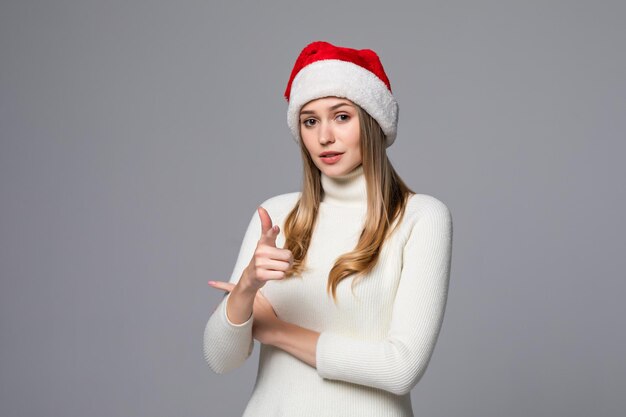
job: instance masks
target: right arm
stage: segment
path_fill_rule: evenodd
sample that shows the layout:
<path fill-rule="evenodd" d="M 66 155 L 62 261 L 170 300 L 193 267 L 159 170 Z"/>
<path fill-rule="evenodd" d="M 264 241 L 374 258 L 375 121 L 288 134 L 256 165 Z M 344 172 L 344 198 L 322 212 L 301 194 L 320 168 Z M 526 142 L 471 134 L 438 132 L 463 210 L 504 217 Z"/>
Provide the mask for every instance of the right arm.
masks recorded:
<path fill-rule="evenodd" d="M 204 357 L 209 367 L 218 374 L 222 374 L 240 366 L 252 353 L 254 342 L 252 336 L 253 317 L 249 316 L 247 320 L 237 323 L 238 315 L 234 313 L 232 322 L 227 313 L 227 304 L 233 292 L 228 292 L 223 298 L 208 320 L 204 331 L 203 344 Z M 252 256 L 256 247 L 260 228 L 260 221 L 256 212 L 249 223 L 243 239 L 235 265 L 229 281 L 234 284 L 238 283 Z M 233 297 L 233 306 L 239 307 L 239 311 L 245 313 L 245 301 L 245 297 Z"/>
<path fill-rule="evenodd" d="M 236 285 L 227 294 L 207 322 L 204 334 L 204 356 L 210 368 L 217 373 L 224 373 L 241 365 L 250 355 L 254 346 L 252 326 L 254 320 L 252 312 L 257 292 L 269 279 L 282 279 L 293 260 L 292 254 L 288 249 L 276 248 L 276 239 L 280 230 L 279 226 L 272 227 L 272 221 L 265 208 L 258 208 L 247 228 L 237 261 L 229 282 Z"/>

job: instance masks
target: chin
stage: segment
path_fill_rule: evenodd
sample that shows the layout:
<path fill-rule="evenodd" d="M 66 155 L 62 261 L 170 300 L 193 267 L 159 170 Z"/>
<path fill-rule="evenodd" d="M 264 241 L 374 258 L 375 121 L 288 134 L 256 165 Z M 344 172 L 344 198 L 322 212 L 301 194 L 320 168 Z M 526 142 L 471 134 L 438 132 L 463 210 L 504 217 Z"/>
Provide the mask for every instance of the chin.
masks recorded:
<path fill-rule="evenodd" d="M 352 171 L 352 169 L 349 169 L 341 167 L 324 167 L 325 169 L 320 170 L 325 173 L 328 177 L 342 176 Z"/>

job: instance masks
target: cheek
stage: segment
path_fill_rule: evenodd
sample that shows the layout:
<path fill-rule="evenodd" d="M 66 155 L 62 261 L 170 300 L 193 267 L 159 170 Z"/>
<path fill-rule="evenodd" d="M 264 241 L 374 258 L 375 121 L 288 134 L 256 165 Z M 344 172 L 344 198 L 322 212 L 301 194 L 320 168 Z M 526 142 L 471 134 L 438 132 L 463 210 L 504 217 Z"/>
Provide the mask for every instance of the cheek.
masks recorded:
<path fill-rule="evenodd" d="M 301 131 L 300 135 L 301 137 L 302 142 L 304 146 L 309 153 L 312 153 L 313 149 L 313 142 L 309 136 Z"/>
<path fill-rule="evenodd" d="M 348 137 L 349 137 L 350 143 L 350 144 L 353 148 L 358 149 L 360 148 L 360 128 L 358 124 L 357 123 L 356 127 L 353 126 L 350 130 Z"/>

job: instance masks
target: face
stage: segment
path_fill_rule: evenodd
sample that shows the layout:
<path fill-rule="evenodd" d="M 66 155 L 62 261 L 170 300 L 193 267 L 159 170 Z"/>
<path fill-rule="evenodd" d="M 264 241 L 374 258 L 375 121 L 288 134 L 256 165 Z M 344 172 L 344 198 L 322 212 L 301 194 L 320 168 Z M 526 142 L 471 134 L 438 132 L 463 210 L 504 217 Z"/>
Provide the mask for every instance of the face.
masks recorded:
<path fill-rule="evenodd" d="M 315 165 L 325 174 L 332 177 L 347 174 L 362 163 L 362 158 L 360 150 L 360 127 L 357 109 L 351 101 L 343 98 L 335 97 L 324 97 L 306 103 L 300 111 L 300 117 L 299 121 L 301 138 Z"/>

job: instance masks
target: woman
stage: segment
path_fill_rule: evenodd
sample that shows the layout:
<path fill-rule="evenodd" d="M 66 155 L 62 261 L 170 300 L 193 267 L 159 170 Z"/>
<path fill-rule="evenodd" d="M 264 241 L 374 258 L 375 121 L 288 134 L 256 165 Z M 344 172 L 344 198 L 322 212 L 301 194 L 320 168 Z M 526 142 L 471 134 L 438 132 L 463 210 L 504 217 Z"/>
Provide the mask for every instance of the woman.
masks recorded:
<path fill-rule="evenodd" d="M 446 205 L 435 197 L 412 192 L 398 176 L 387 157 L 385 149 L 395 141 L 399 110 L 380 60 L 374 51 L 338 47 L 326 42 L 313 42 L 304 48 L 295 63 L 285 94 L 288 101 L 288 125 L 302 152 L 304 175 L 302 191 L 277 195 L 263 202 L 251 218 L 229 283 L 209 281 L 214 288 L 228 292 L 207 322 L 204 335 L 204 356 L 211 369 L 220 374 L 240 366 L 251 354 L 255 338 L 262 344 L 257 379 L 244 416 L 361 416 L 413 416 L 410 392 L 426 370 L 442 324 L 447 297 L 452 247 L 452 218 Z"/>

